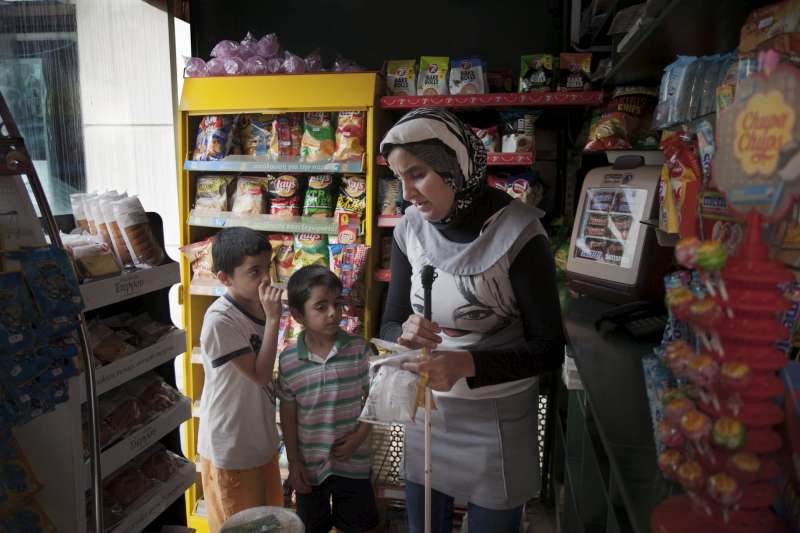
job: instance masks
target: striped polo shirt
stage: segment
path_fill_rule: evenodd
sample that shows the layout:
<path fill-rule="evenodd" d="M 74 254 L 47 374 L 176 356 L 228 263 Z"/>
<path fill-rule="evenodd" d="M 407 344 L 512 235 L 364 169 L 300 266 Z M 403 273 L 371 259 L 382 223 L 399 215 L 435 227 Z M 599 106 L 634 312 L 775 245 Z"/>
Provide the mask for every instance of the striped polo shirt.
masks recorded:
<path fill-rule="evenodd" d="M 304 340 L 305 334 L 301 332 L 295 345 L 284 350 L 279 356 L 278 397 L 281 402 L 295 402 L 297 406 L 297 417 L 299 449 L 304 465 L 311 476 L 314 485 L 318 485 L 331 475 L 353 478 L 369 478 L 371 466 L 371 451 L 368 439 L 356 450 L 348 461 L 340 462 L 330 453 L 334 442 L 356 430 L 364 399 L 369 392 L 368 359 L 371 350 L 365 340 L 340 331 L 333 348 L 326 358 L 309 352 Z"/>

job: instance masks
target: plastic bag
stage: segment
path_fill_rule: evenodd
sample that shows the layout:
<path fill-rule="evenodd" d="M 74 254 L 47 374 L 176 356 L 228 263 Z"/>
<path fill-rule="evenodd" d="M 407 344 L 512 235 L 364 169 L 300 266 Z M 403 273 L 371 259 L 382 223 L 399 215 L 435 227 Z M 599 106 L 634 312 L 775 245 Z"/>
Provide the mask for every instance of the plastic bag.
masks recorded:
<path fill-rule="evenodd" d="M 366 207 L 366 179 L 362 176 L 350 175 L 346 175 L 342 178 L 341 191 L 337 203 L 335 214 L 338 218 L 339 213 L 350 213 L 355 214 L 361 219 L 363 219 Z"/>
<path fill-rule="evenodd" d="M 502 134 L 502 152 L 513 153 L 520 153 L 533 152 L 535 149 L 535 123 L 541 113 L 540 112 L 518 111 L 506 111 L 500 113 L 503 121 Z"/>
<path fill-rule="evenodd" d="M 279 283 L 286 284 L 293 273 L 294 249 L 294 236 L 290 234 L 273 234 L 268 236 L 272 251 L 272 263 L 270 266 L 271 278 L 272 284 Z"/>
<path fill-rule="evenodd" d="M 112 224 L 117 224 L 127 245 L 134 262 L 137 266 L 141 265 L 156 266 L 161 264 L 165 258 L 164 252 L 154 235 L 147 214 L 137 196 L 132 196 L 113 203 L 115 220 Z"/>
<path fill-rule="evenodd" d="M 379 186 L 379 195 L 380 215 L 387 216 L 395 216 L 402 215 L 403 211 L 403 207 L 402 186 L 400 182 L 397 178 L 391 178 L 385 177 L 380 179 Z"/>
<path fill-rule="evenodd" d="M 74 193 L 70 195 L 70 202 L 73 216 L 75 220 L 75 225 L 82 231 L 89 232 L 89 226 L 85 211 L 84 200 L 88 195 L 84 193 Z"/>
<path fill-rule="evenodd" d="M 196 183 L 195 205 L 194 209 L 201 212 L 214 213 L 224 212 L 228 210 L 228 189 L 233 178 L 232 176 L 213 176 L 207 175 L 198 177 Z"/>
<path fill-rule="evenodd" d="M 588 151 L 622 149 L 631 149 L 639 136 L 644 126 L 648 125 L 647 119 L 653 111 L 657 94 L 655 90 L 644 87 L 619 87 L 614 92 L 611 99 L 604 110 L 595 117 L 590 128 L 588 141 L 584 149 Z"/>
<path fill-rule="evenodd" d="M 280 45 L 276 33 L 271 33 L 263 36 L 256 45 L 256 53 L 261 56 L 268 59 L 277 56 L 280 49 Z"/>
<path fill-rule="evenodd" d="M 231 211 L 235 213 L 249 215 L 257 215 L 266 213 L 266 200 L 263 187 L 265 178 L 257 177 L 238 177 Z"/>
<path fill-rule="evenodd" d="M 414 424 L 417 408 L 417 392 L 419 375 L 400 368 L 403 362 L 416 360 L 422 350 L 414 350 L 400 353 L 371 363 L 370 368 L 371 378 L 369 395 L 359 418 L 361 422 L 380 425 L 401 424 Z M 372 339 L 372 343 L 376 343 L 377 339 Z"/>
<path fill-rule="evenodd" d="M 338 118 L 335 138 L 336 144 L 336 148 L 333 157 L 333 161 L 361 161 L 365 152 L 365 113 L 362 111 L 343 111 L 338 114 Z"/>
<path fill-rule="evenodd" d="M 323 71 L 323 62 L 322 57 L 320 51 L 316 49 L 304 58 L 305 66 L 305 72 L 309 72 L 314 73 Z"/>
<path fill-rule="evenodd" d="M 497 152 L 500 145 L 500 139 L 497 126 L 491 126 L 491 127 L 484 129 L 472 127 L 472 130 L 478 137 L 488 152 Z"/>
<path fill-rule="evenodd" d="M 247 60 L 253 56 L 257 55 L 257 44 L 258 42 L 252 34 L 249 31 L 239 44 L 238 54 L 243 60 Z"/>
<path fill-rule="evenodd" d="M 554 59 L 551 54 L 535 54 L 531 55 L 521 56 L 520 76 L 518 89 L 520 93 L 535 92 L 545 92 L 553 90 L 553 67 Z"/>
<path fill-rule="evenodd" d="M 303 267 L 317 264 L 328 267 L 328 240 L 326 235 L 314 234 L 296 234 L 294 242 L 294 250 L 293 269 L 295 272 Z"/>
<path fill-rule="evenodd" d="M 122 236 L 118 226 L 114 225 L 115 216 L 114 215 L 113 203 L 128 197 L 124 193 L 114 198 L 112 201 L 105 202 L 100 205 L 102 215 L 111 239 L 113 250 L 118 260 L 123 267 L 133 265 L 133 260 Z"/>
<path fill-rule="evenodd" d="M 262 75 L 270 73 L 268 60 L 262 57 L 263 56 L 254 55 L 245 60 L 243 73 L 249 75 Z"/>
<path fill-rule="evenodd" d="M 222 58 L 236 56 L 238 55 L 239 48 L 239 44 L 234 41 L 230 40 L 222 40 L 215 45 L 210 53 L 211 57 L 216 58 Z"/>
<path fill-rule="evenodd" d="M 287 217 L 300 216 L 302 203 L 300 183 L 296 176 L 288 175 L 282 175 L 277 177 L 271 176 L 268 177 L 268 191 L 271 198 L 270 214 L 281 217 Z"/>
<path fill-rule="evenodd" d="M 222 76 L 226 75 L 226 72 L 223 59 L 221 58 L 211 58 L 206 64 L 206 71 L 209 76 Z"/>
<path fill-rule="evenodd" d="M 306 71 L 306 66 L 305 61 L 301 57 L 286 51 L 284 55 L 283 70 L 288 73 L 292 73 L 301 74 Z"/>
<path fill-rule="evenodd" d="M 225 75 L 240 75 L 245 73 L 245 62 L 240 57 L 236 56 L 222 58 L 223 68 Z"/>
<path fill-rule="evenodd" d="M 180 251 L 186 256 L 191 266 L 193 274 L 193 280 L 211 280 L 215 279 L 212 256 L 213 237 L 181 247 Z"/>
<path fill-rule="evenodd" d="M 334 72 L 361 72 L 365 70 L 363 67 L 357 64 L 353 61 L 337 53 L 334 63 Z"/>
<path fill-rule="evenodd" d="M 454 58 L 450 64 L 449 87 L 450 94 L 454 95 L 465 94 L 482 94 L 486 92 L 485 75 L 483 62 L 477 57 Z"/>

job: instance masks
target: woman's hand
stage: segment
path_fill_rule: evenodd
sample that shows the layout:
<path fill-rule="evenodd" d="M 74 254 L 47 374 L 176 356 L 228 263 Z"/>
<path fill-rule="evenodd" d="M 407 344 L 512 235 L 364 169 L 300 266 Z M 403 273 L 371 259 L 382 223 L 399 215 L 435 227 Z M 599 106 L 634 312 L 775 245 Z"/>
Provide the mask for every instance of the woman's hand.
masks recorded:
<path fill-rule="evenodd" d="M 442 338 L 436 334 L 441 332 L 441 328 L 437 324 L 427 320 L 420 315 L 412 314 L 402 326 L 402 335 L 397 339 L 397 343 L 412 349 L 419 349 L 425 347 L 434 349 L 442 342 Z"/>
<path fill-rule="evenodd" d="M 404 369 L 420 374 L 428 374 L 428 387 L 434 390 L 445 392 L 450 391 L 454 385 L 459 379 L 473 376 L 475 372 L 474 362 L 471 353 L 467 351 L 439 351 L 431 353 L 431 359 L 418 362 L 407 362 L 402 365 Z"/>
<path fill-rule="evenodd" d="M 282 289 L 272 286 L 270 283 L 269 277 L 265 277 L 258 286 L 258 296 L 267 319 L 279 320 L 281 315 L 281 301 Z"/>

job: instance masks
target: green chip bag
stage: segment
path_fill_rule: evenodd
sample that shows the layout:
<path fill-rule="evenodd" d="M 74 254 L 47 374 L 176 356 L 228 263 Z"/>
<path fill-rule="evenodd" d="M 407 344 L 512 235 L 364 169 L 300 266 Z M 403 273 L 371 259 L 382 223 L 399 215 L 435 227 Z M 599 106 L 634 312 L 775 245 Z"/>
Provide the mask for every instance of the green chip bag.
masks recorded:
<path fill-rule="evenodd" d="M 304 201 L 303 212 L 303 216 L 324 217 L 331 217 L 335 206 L 334 185 L 334 178 L 330 175 L 327 174 L 323 175 L 314 175 L 309 177 Z"/>
<path fill-rule="evenodd" d="M 317 264 L 328 267 L 329 254 L 328 247 L 328 239 L 327 235 L 313 234 L 298 234 L 295 236 L 294 249 L 294 255 L 293 268 L 295 272 L 301 268 L 307 266 Z"/>

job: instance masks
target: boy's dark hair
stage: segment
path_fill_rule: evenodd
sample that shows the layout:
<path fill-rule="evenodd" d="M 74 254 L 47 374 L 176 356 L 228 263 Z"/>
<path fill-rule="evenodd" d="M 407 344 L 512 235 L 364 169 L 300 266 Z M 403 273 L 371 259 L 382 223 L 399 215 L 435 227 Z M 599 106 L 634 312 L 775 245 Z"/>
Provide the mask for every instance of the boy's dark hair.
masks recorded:
<path fill-rule="evenodd" d="M 337 276 L 327 268 L 320 265 L 310 265 L 302 268 L 293 274 L 289 280 L 287 288 L 289 307 L 302 315 L 304 311 L 304 306 L 311 294 L 311 290 L 315 287 L 324 287 L 330 289 L 342 290 L 342 286 L 341 282 Z"/>
<path fill-rule="evenodd" d="M 267 251 L 271 251 L 270 243 L 265 236 L 252 229 L 244 227 L 231 227 L 223 230 L 216 235 L 212 247 L 212 260 L 214 273 L 223 272 L 230 276 L 234 274 L 234 269 L 242 264 L 247 256 L 255 256 Z"/>

